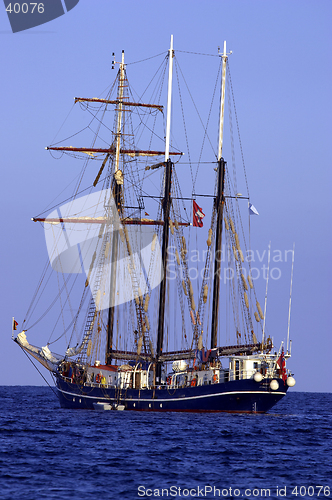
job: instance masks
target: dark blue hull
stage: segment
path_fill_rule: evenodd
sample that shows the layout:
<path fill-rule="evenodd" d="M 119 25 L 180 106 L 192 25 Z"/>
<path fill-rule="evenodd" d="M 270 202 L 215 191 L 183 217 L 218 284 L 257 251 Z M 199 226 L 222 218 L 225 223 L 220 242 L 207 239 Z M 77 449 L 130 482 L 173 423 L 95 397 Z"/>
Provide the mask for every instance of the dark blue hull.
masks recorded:
<path fill-rule="evenodd" d="M 109 403 L 119 403 L 125 405 L 125 410 L 144 411 L 170 411 L 203 412 L 229 412 L 252 413 L 264 413 L 271 409 L 286 393 L 288 388 L 282 379 L 278 379 L 279 389 L 273 392 L 270 388 L 270 379 L 265 379 L 260 384 L 251 379 L 239 380 L 202 386 L 171 389 L 167 386 L 159 389 L 129 389 L 105 388 L 97 386 L 79 385 L 65 381 L 61 378 L 57 378 L 57 387 L 61 407 L 72 409 L 94 409 L 93 404 L 98 402 Z"/>

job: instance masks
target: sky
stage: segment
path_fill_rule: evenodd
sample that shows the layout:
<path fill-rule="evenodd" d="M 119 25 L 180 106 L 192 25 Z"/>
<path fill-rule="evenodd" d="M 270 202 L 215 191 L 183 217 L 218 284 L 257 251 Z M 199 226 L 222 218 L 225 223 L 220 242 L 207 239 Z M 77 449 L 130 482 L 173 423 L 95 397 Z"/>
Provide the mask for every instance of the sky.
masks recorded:
<path fill-rule="evenodd" d="M 331 326 L 329 315 L 331 305 L 331 146 L 331 66 L 332 44 L 331 23 L 332 5 L 329 0 L 175 0 L 142 1 L 80 0 L 79 4 L 68 13 L 46 24 L 18 33 L 12 33 L 5 9 L 0 6 L 0 19 L 2 119 L 0 124 L 1 162 L 1 320 L 0 385 L 43 385 L 44 381 L 21 350 L 11 339 L 12 316 L 22 323 L 47 257 L 44 235 L 41 226 L 31 222 L 31 218 L 42 211 L 78 173 L 77 166 L 67 163 L 63 166 L 44 150 L 52 141 L 71 108 L 74 96 L 97 96 L 115 79 L 111 67 L 113 51 L 118 58 L 125 49 L 126 61 L 134 62 L 168 51 L 170 34 L 174 34 L 174 47 L 182 58 L 185 52 L 216 54 L 225 39 L 231 52 L 230 63 L 243 149 L 252 201 L 261 214 L 251 221 L 257 266 L 267 263 L 267 247 L 271 240 L 273 265 L 281 270 L 281 278 L 270 280 L 267 307 L 269 329 L 277 343 L 286 338 L 287 330 L 291 261 L 286 252 L 295 246 L 295 255 L 291 321 L 292 357 L 288 363 L 297 382 L 295 391 L 331 392 L 330 378 Z M 193 63 L 192 88 L 205 105 L 202 87 L 207 70 L 199 58 L 190 58 L 183 63 L 186 69 Z M 144 69 L 127 65 L 139 82 L 146 77 Z M 265 282 L 261 281 L 260 290 L 263 303 Z M 224 156 L 230 153 L 225 144 Z M 43 375 L 50 381 L 49 375 L 43 371 Z M 211 72 L 215 77 L 216 67 Z"/>

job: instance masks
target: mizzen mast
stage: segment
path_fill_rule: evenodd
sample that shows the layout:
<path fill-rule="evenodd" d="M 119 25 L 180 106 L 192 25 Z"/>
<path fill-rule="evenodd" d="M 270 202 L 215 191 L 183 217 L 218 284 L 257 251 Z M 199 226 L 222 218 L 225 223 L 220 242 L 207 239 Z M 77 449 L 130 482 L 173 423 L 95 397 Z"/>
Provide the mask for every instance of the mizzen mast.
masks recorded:
<path fill-rule="evenodd" d="M 168 254 L 169 228 L 169 221 L 171 202 L 172 164 L 169 151 L 170 145 L 171 104 L 172 96 L 173 52 L 173 35 L 171 35 L 171 39 L 169 53 L 168 95 L 167 102 L 166 140 L 165 141 L 165 187 L 164 198 L 162 203 L 163 207 L 164 225 L 162 245 L 162 263 L 164 275 L 160 285 L 159 311 L 158 324 L 156 362 L 156 383 L 158 386 L 161 382 L 161 365 L 160 358 L 162 354 L 163 345 L 164 329 L 165 304 L 166 292 L 166 274 Z"/>
<path fill-rule="evenodd" d="M 226 163 L 222 157 L 223 137 L 224 115 L 225 93 L 227 56 L 226 49 L 226 41 L 224 41 L 224 47 L 222 56 L 222 78 L 221 85 L 220 106 L 219 129 L 218 156 L 218 179 L 217 194 L 215 200 L 215 206 L 217 217 L 215 248 L 214 273 L 212 311 L 211 342 L 211 349 L 217 348 L 218 315 L 219 311 L 220 280 L 221 264 L 222 230 L 223 209 L 225 200 L 224 193 L 224 187 L 225 169 Z"/>

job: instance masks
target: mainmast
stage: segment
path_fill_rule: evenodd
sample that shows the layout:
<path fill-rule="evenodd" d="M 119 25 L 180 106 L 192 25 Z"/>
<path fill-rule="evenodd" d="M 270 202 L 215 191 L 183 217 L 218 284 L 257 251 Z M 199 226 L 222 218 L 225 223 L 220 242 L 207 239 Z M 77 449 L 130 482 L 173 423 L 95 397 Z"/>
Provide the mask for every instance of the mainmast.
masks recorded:
<path fill-rule="evenodd" d="M 166 294 L 166 280 L 168 251 L 169 229 L 169 221 L 171 201 L 171 189 L 172 167 L 172 163 L 169 157 L 170 139 L 171 110 L 172 88 L 173 58 L 173 35 L 171 35 L 171 39 L 169 53 L 169 63 L 168 86 L 166 133 L 165 150 L 165 189 L 163 203 L 163 207 L 164 225 L 162 245 L 162 263 L 164 275 L 160 285 L 159 313 L 158 322 L 157 350 L 156 355 L 156 383 L 158 386 L 161 382 L 161 363 L 159 360 L 162 354 L 164 331 L 165 302 Z"/>
<path fill-rule="evenodd" d="M 123 180 L 123 176 L 119 166 L 121 147 L 121 134 L 123 107 L 123 95 L 125 76 L 124 51 L 122 51 L 122 59 L 119 70 L 118 101 L 117 123 L 116 140 L 115 165 L 113 183 L 113 194 L 115 207 L 120 217 L 122 211 L 121 202 L 121 195 Z M 107 333 L 106 358 L 106 364 L 110 364 L 112 357 L 113 329 L 114 329 L 115 302 L 116 278 L 117 262 L 118 258 L 119 236 L 119 232 L 113 229 L 112 238 L 112 255 L 110 285 L 110 298 L 108 314 Z"/>
<path fill-rule="evenodd" d="M 215 250 L 214 273 L 213 291 L 211 337 L 211 349 L 217 347 L 218 316 L 219 310 L 220 275 L 221 269 L 222 226 L 224 199 L 224 189 L 225 167 L 226 163 L 222 157 L 223 137 L 224 113 L 225 94 L 226 72 L 227 57 L 226 48 L 226 41 L 224 41 L 224 47 L 222 57 L 222 76 L 221 87 L 220 108 L 219 131 L 218 156 L 218 179 L 217 194 L 215 200 L 215 206 L 217 214 L 217 222 L 216 231 Z"/>

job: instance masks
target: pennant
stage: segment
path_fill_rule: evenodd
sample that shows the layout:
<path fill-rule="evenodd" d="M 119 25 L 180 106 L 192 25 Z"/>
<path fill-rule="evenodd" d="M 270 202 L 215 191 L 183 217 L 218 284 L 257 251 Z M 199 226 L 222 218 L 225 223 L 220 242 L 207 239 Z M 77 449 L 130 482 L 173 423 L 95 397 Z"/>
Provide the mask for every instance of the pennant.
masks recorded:
<path fill-rule="evenodd" d="M 259 215 L 259 214 L 256 208 L 250 203 L 249 204 L 249 214 L 252 215 Z"/>
<path fill-rule="evenodd" d="M 18 323 L 13 317 L 13 321 L 12 330 L 17 330 Z"/>
<path fill-rule="evenodd" d="M 145 216 L 149 216 L 149 213 L 145 212 Z"/>
<path fill-rule="evenodd" d="M 205 216 L 205 215 L 202 211 L 202 210 L 193 199 L 193 226 L 196 227 L 203 227 L 203 223 L 202 220 Z"/>

